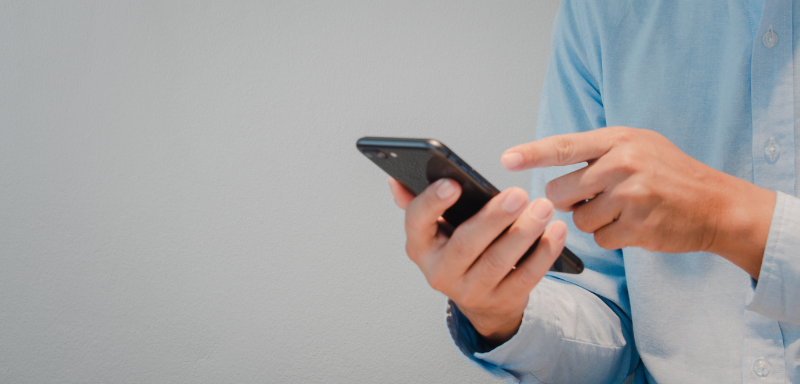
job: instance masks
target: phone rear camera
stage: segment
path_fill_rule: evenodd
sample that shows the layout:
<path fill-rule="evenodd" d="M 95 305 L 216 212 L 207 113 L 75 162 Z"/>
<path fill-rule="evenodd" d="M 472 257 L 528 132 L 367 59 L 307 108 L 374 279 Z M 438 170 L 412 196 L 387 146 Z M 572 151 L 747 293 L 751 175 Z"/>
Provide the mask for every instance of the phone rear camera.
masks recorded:
<path fill-rule="evenodd" d="M 373 159 L 377 157 L 380 158 L 385 159 L 389 156 L 387 154 L 381 151 L 377 150 L 364 150 L 363 152 L 365 156 L 366 156 L 371 159 Z"/>

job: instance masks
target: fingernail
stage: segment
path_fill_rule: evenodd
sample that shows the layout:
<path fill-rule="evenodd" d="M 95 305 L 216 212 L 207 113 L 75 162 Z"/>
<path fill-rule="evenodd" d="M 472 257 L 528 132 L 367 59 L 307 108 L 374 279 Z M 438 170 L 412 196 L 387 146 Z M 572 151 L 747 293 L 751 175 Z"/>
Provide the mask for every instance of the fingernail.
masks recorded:
<path fill-rule="evenodd" d="M 441 199 L 446 199 L 452 196 L 455 191 L 455 189 L 452 184 L 453 183 L 448 180 L 444 180 L 441 184 L 441 185 L 437 187 L 436 193 L 440 198 Z"/>
<path fill-rule="evenodd" d="M 550 232 L 550 236 L 553 240 L 558 241 L 560 241 L 565 237 L 566 233 L 566 226 L 564 225 L 556 225 L 556 223 L 552 223 L 554 224 L 551 224 Z"/>
<path fill-rule="evenodd" d="M 546 221 L 553 211 L 553 205 L 548 200 L 544 199 L 538 199 L 529 209 L 529 214 L 536 220 L 540 222 Z"/>
<path fill-rule="evenodd" d="M 522 163 L 523 159 L 522 154 L 513 152 L 505 154 L 501 157 L 501 163 L 505 169 L 511 169 L 515 168 Z"/>
<path fill-rule="evenodd" d="M 502 204 L 502 207 L 506 212 L 511 213 L 515 212 L 521 208 L 526 202 L 526 198 L 520 193 L 512 193 L 514 192 L 508 194 Z"/>

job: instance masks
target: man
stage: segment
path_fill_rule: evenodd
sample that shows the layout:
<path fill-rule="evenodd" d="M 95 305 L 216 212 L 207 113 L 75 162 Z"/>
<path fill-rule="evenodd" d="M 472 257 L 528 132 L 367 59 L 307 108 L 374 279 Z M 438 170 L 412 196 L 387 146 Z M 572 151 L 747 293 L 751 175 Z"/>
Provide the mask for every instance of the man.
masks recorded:
<path fill-rule="evenodd" d="M 800 5 L 789 0 L 709 1 L 636 1 L 564 0 L 556 19 L 537 130 L 538 141 L 508 149 L 500 161 L 509 171 L 535 168 L 532 195 L 544 197 L 527 204 L 527 194 L 517 187 L 505 190 L 449 237 L 437 231 L 437 218 L 459 198 L 458 184 L 442 179 L 415 198 L 390 179 L 394 200 L 406 211 L 407 253 L 425 274 L 431 286 L 449 296 L 448 327 L 459 350 L 491 374 L 527 383 L 710 382 L 800 382 L 800 227 L 800 200 L 794 197 L 797 180 L 795 97 L 800 96 L 800 54 L 793 51 L 800 39 Z M 582 275 L 549 274 L 543 278 L 565 243 L 587 264 Z M 521 254 L 543 233 L 542 241 L 533 256 L 514 268 Z M 509 224 L 511 230 L 494 241 Z"/>

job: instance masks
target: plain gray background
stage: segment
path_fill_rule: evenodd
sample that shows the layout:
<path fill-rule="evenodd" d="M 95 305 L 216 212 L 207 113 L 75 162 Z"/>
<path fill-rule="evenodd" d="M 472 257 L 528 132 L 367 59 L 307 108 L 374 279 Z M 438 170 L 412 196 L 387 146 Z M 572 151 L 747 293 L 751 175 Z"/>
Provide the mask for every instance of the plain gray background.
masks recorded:
<path fill-rule="evenodd" d="M 355 140 L 364 135 L 431 137 L 445 142 L 500 188 L 529 185 L 530 174 L 504 172 L 498 158 L 507 147 L 532 140 L 557 0 L 496 1 L 307 1 L 200 2 L 0 1 L 0 383 L 257 383 L 484 383 L 497 382 L 464 359 L 450 343 L 444 323 L 444 297 L 428 287 L 422 275 L 404 253 L 403 213 L 392 202 L 384 174 L 355 150 Z"/>

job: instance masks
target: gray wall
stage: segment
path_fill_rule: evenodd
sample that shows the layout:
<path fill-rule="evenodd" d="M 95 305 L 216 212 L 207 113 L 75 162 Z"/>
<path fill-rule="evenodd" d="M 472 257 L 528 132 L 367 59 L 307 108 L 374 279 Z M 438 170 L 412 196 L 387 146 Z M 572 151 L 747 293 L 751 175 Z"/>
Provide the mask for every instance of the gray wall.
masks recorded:
<path fill-rule="evenodd" d="M 499 187 L 528 186 L 529 174 L 511 174 L 501 169 L 498 157 L 505 148 L 532 139 L 556 1 L 371 1 L 161 2 L 2 1 L 0 9 L 0 383 L 336 382 L 341 383 L 487 383 L 496 381 L 470 364 L 450 343 L 444 324 L 444 297 L 431 289 L 403 250 L 402 212 L 392 202 L 384 174 L 355 150 L 355 139 L 365 135 L 425 136 L 446 142 Z"/>

